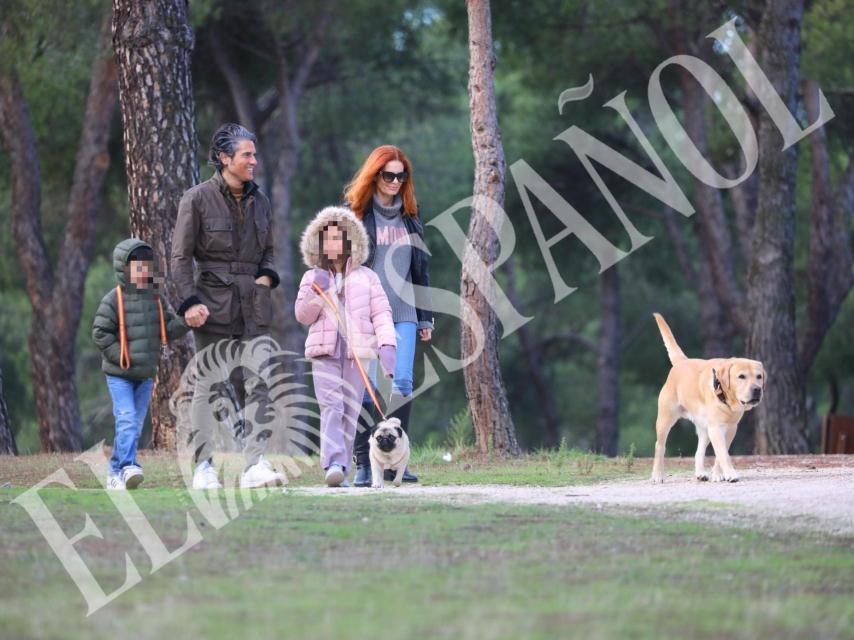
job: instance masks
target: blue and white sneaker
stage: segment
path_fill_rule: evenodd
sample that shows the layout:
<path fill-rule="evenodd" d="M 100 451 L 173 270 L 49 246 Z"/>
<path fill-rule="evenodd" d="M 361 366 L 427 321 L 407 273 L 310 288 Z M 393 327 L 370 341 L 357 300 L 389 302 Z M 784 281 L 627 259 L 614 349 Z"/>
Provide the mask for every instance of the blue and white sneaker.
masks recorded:
<path fill-rule="evenodd" d="M 113 473 L 111 472 L 107 478 L 106 489 L 109 491 L 124 491 L 126 488 L 125 484 L 120 474 Z"/>

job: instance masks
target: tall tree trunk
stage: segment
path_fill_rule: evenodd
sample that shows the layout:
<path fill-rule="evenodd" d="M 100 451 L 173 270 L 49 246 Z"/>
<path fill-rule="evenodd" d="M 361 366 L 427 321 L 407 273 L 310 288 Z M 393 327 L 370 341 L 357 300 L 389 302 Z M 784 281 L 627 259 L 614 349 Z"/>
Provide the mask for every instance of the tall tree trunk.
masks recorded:
<path fill-rule="evenodd" d="M 698 211 L 697 222 L 701 242 L 704 247 L 704 260 L 709 268 L 714 289 L 721 303 L 720 307 L 728 316 L 730 322 L 743 332 L 746 328 L 746 321 L 743 314 L 743 296 L 734 273 L 732 244 L 720 190 L 709 186 L 694 175 L 692 182 L 695 203 Z M 705 90 L 687 69 L 680 67 L 679 71 L 687 133 L 702 156 L 708 158 L 708 138 L 706 124 L 706 109 L 710 99 Z M 688 46 L 686 33 L 681 28 L 676 36 L 679 53 L 687 53 Z M 702 58 L 707 58 L 706 51 L 693 51 Z"/>
<path fill-rule="evenodd" d="M 269 125 L 276 129 L 279 142 L 275 156 L 277 160 L 272 171 L 271 195 L 273 222 L 276 235 L 276 270 L 280 277 L 280 285 L 274 293 L 274 325 L 277 329 L 275 337 L 286 351 L 301 353 L 304 333 L 293 315 L 296 293 L 295 265 L 293 248 L 292 185 L 298 169 L 301 138 L 298 120 L 298 107 L 310 70 L 319 54 L 322 31 L 301 63 L 296 77 L 291 78 L 285 54 L 280 51 L 278 58 L 278 71 L 277 93 L 279 97 L 279 107 L 270 120 Z M 296 361 L 297 366 L 302 367 L 303 363 Z M 301 378 L 304 371 L 297 372 Z"/>
<path fill-rule="evenodd" d="M 463 371 L 478 448 L 484 452 L 491 450 L 516 455 L 520 452 L 501 374 L 498 353 L 497 318 L 488 300 L 494 300 L 494 291 L 482 290 L 479 286 L 487 287 L 491 279 L 483 276 L 484 266 L 494 265 L 499 251 L 498 238 L 493 229 L 499 228 L 505 193 L 505 162 L 497 115 L 493 76 L 495 64 L 492 38 L 490 5 L 488 0 L 467 0 L 470 58 L 468 90 L 470 101 L 471 130 L 475 164 L 474 197 L 467 244 L 464 253 L 461 280 L 461 295 L 468 305 L 463 307 L 462 320 L 461 350 L 463 359 L 471 358 L 479 346 L 471 326 L 482 323 L 485 339 L 482 351 Z"/>
<path fill-rule="evenodd" d="M 807 452 L 805 435 L 806 421 L 804 379 L 797 352 L 793 266 L 795 219 L 795 190 L 797 166 L 796 144 L 782 152 L 782 137 L 767 111 L 761 111 L 759 128 L 759 168 L 760 182 L 753 245 L 753 258 L 748 278 L 748 304 L 750 321 L 747 339 L 747 351 L 750 357 L 763 362 L 769 377 L 763 401 L 756 410 L 756 452 L 762 454 L 790 454 Z M 791 113 L 796 113 L 796 92 L 799 74 L 800 29 L 803 13 L 803 0 L 776 0 L 767 4 L 758 32 L 760 57 L 759 64 Z"/>
<path fill-rule="evenodd" d="M 2 370 L 0 370 L 0 455 L 17 455 L 18 453 L 11 422 L 6 403 L 3 385 Z"/>
<path fill-rule="evenodd" d="M 539 343 L 535 338 L 529 324 L 524 324 L 516 331 L 523 354 L 527 374 L 536 394 L 538 413 L 544 422 L 543 443 L 545 447 L 557 447 L 560 442 L 560 418 L 554 393 L 554 386 L 547 374 L 547 363 Z M 515 309 L 521 308 L 521 302 L 516 284 L 515 267 L 515 259 L 512 255 L 504 264 L 502 268 L 507 280 L 507 287 L 506 291 L 508 299 Z"/>
<path fill-rule="evenodd" d="M 322 49 L 323 43 L 334 17 L 331 4 L 326 2 L 317 10 L 311 30 L 294 38 L 299 46 L 281 41 L 272 28 L 267 29 L 277 70 L 276 83 L 271 91 L 265 91 L 263 101 L 253 97 L 229 50 L 225 33 L 226 25 L 218 20 L 211 25 L 210 34 L 213 57 L 228 86 L 234 108 L 242 123 L 252 129 L 259 137 L 259 154 L 262 158 L 261 169 L 271 201 L 275 235 L 276 269 L 280 277 L 280 285 L 273 293 L 274 300 L 273 335 L 285 350 L 300 354 L 303 350 L 304 332 L 293 316 L 296 288 L 292 210 L 292 184 L 299 168 L 301 137 L 298 118 L 300 105 L 309 78 Z M 299 360 L 291 364 L 299 370 L 295 372 L 300 379 L 306 365 Z M 221 20 L 228 20 L 228 14 L 224 14 Z"/>
<path fill-rule="evenodd" d="M 809 286 L 806 324 L 800 339 L 800 362 L 804 375 L 809 370 L 821 346 L 854 282 L 854 261 L 852 255 L 850 236 L 851 208 L 854 189 L 854 162 L 850 161 L 835 194 L 831 182 L 826 133 L 823 127 L 810 134 L 812 188 L 810 247 L 808 266 L 808 282 Z M 804 99 L 808 121 L 815 122 L 819 117 L 819 86 L 813 81 L 805 82 Z"/>
<path fill-rule="evenodd" d="M 600 275 L 601 328 L 598 349 L 598 365 L 597 369 L 598 387 L 598 414 L 596 436 L 596 451 L 609 456 L 617 456 L 619 433 L 618 429 L 619 407 L 619 368 L 621 335 L 620 324 L 620 284 L 618 268 L 615 264 Z"/>
<path fill-rule="evenodd" d="M 85 278 L 90 262 L 94 237 L 95 217 L 100 205 L 100 192 L 109 163 L 108 144 L 109 127 L 117 102 L 116 69 L 109 51 L 109 21 L 102 26 L 97 57 L 94 63 L 81 134 L 67 206 L 67 222 L 56 271 L 51 267 L 45 247 L 40 224 L 41 186 L 38 152 L 25 98 L 14 70 L 0 71 L 0 134 L 10 160 L 12 179 L 12 223 L 19 264 L 25 279 L 32 310 L 31 330 L 28 340 L 33 372 L 33 388 L 41 447 L 45 451 L 80 451 L 82 444 L 82 428 L 75 382 L 75 340 L 80 319 Z"/>
<path fill-rule="evenodd" d="M 195 129 L 191 71 L 191 57 L 194 41 L 187 14 L 187 0 L 113 0 L 113 42 L 119 70 L 120 99 L 123 125 L 131 225 L 132 233 L 152 245 L 162 274 L 170 274 L 169 258 L 176 214 L 180 198 L 185 191 L 200 181 L 196 155 L 197 141 Z M 175 418 L 169 410 L 169 397 L 179 386 L 181 374 L 192 357 L 192 341 L 189 335 L 182 340 L 169 343 L 160 361 L 151 407 L 153 444 L 155 448 L 174 450 L 176 446 Z M 180 304 L 171 277 L 166 277 L 166 294 L 174 308 Z"/>

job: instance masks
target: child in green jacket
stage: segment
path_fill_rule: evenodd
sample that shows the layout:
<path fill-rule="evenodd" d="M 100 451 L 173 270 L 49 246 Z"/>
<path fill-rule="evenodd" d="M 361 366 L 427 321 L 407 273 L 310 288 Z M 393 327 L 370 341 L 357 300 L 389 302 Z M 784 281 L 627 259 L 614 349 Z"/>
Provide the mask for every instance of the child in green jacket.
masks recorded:
<path fill-rule="evenodd" d="M 180 338 L 189 330 L 182 317 L 174 315 L 158 294 L 154 278 L 154 256 L 152 248 L 141 240 L 132 238 L 123 241 L 116 246 L 112 256 L 119 286 L 104 295 L 94 320 L 92 336 L 102 354 L 102 370 L 106 375 L 107 385 L 111 396 L 116 429 L 107 484 L 109 490 L 135 489 L 145 477 L 136 459 L 137 446 L 148 407 L 162 345 L 168 340 Z"/>

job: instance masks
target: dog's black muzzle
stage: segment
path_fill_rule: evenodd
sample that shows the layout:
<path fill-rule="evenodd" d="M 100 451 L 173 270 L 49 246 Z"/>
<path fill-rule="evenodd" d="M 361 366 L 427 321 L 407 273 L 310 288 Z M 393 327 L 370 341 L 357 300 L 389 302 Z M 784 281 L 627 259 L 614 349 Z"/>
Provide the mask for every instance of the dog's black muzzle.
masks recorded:
<path fill-rule="evenodd" d="M 376 438 L 377 444 L 381 451 L 388 453 L 394 450 L 396 445 L 396 437 L 392 435 L 386 436 L 379 436 Z"/>

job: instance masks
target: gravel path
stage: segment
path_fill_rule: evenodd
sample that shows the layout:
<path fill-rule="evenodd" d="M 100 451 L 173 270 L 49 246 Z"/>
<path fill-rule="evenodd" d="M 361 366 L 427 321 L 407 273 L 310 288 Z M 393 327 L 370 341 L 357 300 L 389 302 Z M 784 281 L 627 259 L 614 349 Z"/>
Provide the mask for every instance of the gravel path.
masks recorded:
<path fill-rule="evenodd" d="M 677 473 L 668 476 L 663 485 L 653 485 L 647 481 L 630 481 L 557 487 L 512 486 L 504 485 L 404 486 L 398 489 L 387 485 L 382 494 L 444 501 L 460 504 L 497 503 L 561 505 L 583 505 L 620 512 L 645 513 L 665 512 L 686 519 L 718 522 L 727 525 L 770 526 L 786 531 L 809 532 L 837 537 L 854 538 L 854 468 L 802 468 L 740 469 L 741 481 L 734 483 L 697 482 L 689 473 Z M 378 490 L 314 487 L 286 490 L 318 496 L 375 495 Z"/>

